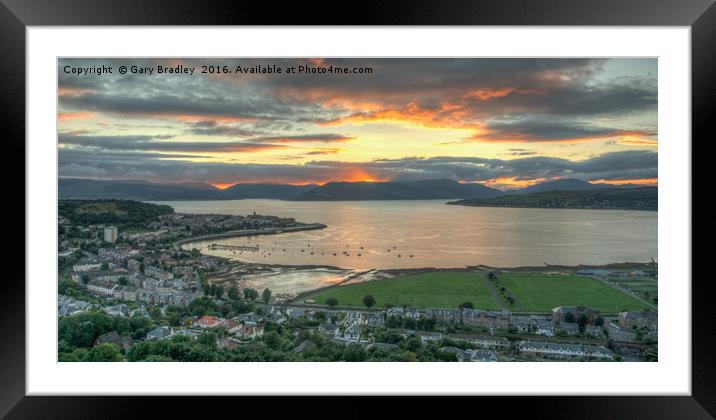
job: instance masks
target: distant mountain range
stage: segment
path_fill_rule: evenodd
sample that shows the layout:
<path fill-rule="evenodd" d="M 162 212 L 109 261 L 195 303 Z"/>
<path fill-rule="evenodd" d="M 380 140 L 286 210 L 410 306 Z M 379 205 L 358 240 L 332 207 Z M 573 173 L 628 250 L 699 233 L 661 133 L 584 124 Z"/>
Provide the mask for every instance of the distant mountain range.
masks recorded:
<path fill-rule="evenodd" d="M 465 199 L 446 203 L 452 205 L 458 205 L 482 207 L 544 208 L 587 209 L 613 209 L 636 210 L 658 210 L 658 187 L 626 188 L 611 188 L 593 188 L 582 190 L 555 190 L 516 194 L 507 194 L 489 199 Z"/>
<path fill-rule="evenodd" d="M 306 193 L 318 187 L 316 184 L 303 185 L 273 184 L 240 183 L 232 186 L 221 191 L 229 195 L 238 197 L 276 199 L 286 199 Z"/>
<path fill-rule="evenodd" d="M 448 179 L 383 182 L 330 182 L 323 185 L 304 185 L 239 183 L 223 190 L 206 183 L 193 183 L 161 184 L 142 181 L 108 180 L 98 180 L 67 178 L 60 178 L 59 183 L 59 198 L 64 199 L 125 199 L 151 201 L 184 200 L 225 200 L 258 198 L 306 201 L 377 200 L 457 199 L 492 199 L 504 196 L 522 195 L 553 191 L 576 191 L 627 190 L 641 187 L 636 185 L 615 186 L 596 184 L 574 179 L 566 179 L 541 183 L 526 188 L 504 191 L 475 183 L 461 183 Z"/>
<path fill-rule="evenodd" d="M 252 184 L 246 183 L 236 184 L 223 190 L 206 183 L 160 184 L 141 181 L 107 180 L 97 180 L 62 178 L 59 181 L 59 196 L 63 199 L 119 199 L 160 201 L 165 200 L 223 200 L 257 198 L 285 199 L 299 195 L 316 188 L 317 185 Z"/>
<path fill-rule="evenodd" d="M 137 200 L 221 200 L 226 198 L 222 191 L 208 184 L 158 184 L 141 181 L 71 179 L 69 178 L 59 178 L 59 198 L 64 199 L 114 199 Z"/>
<path fill-rule="evenodd" d="M 443 180 L 430 180 L 406 182 L 331 182 L 291 199 L 305 201 L 330 201 L 353 200 L 404 200 L 427 199 L 476 198 L 490 198 L 502 195 L 502 191 L 478 184 L 462 184 L 453 180 L 441 179 Z"/>

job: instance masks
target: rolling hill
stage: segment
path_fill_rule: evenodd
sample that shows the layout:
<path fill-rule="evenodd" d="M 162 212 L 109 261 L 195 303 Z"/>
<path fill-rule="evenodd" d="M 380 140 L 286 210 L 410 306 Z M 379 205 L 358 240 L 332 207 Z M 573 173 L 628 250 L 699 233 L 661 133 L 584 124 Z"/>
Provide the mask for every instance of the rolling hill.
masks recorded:
<path fill-rule="evenodd" d="M 141 181 L 97 180 L 64 178 L 60 178 L 58 184 L 59 198 L 64 199 L 113 199 L 136 200 L 219 200 L 225 197 L 222 191 L 208 184 L 158 184 Z"/>
<path fill-rule="evenodd" d="M 477 184 L 462 184 L 456 181 L 444 179 L 442 180 L 433 180 L 402 182 L 331 182 L 293 198 L 291 200 L 306 201 L 380 200 L 407 200 L 430 199 L 475 198 L 490 198 L 500 196 L 502 191 Z"/>
<path fill-rule="evenodd" d="M 245 183 L 239 183 L 223 190 L 224 193 L 237 198 L 254 198 L 277 199 L 288 199 L 305 193 L 316 188 L 318 186 L 313 184 L 305 185 L 273 184 Z"/>
<path fill-rule="evenodd" d="M 576 191 L 552 191 L 518 194 L 508 194 L 489 199 L 467 199 L 450 202 L 446 204 L 482 207 L 548 208 L 594 209 L 658 210 L 658 187 L 644 187 L 642 188 L 605 188 Z"/>

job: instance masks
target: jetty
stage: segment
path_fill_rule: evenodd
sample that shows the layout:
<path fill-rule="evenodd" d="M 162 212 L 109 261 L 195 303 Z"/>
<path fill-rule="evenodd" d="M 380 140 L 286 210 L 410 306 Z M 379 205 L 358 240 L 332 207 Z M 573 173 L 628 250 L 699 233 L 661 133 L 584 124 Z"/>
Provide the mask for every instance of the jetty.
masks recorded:
<path fill-rule="evenodd" d="M 209 250 L 219 250 L 240 251 L 244 251 L 257 252 L 260 250 L 258 245 L 254 246 L 238 245 L 228 245 L 212 243 L 208 247 Z"/>

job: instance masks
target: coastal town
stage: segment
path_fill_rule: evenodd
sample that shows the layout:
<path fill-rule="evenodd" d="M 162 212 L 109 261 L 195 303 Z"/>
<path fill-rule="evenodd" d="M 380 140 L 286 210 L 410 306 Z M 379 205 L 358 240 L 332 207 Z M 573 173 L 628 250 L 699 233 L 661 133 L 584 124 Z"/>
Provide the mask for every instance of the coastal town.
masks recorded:
<path fill-rule="evenodd" d="M 658 328 L 654 297 L 634 296 L 644 302 L 642 309 L 606 312 L 587 306 L 559 306 L 540 311 L 520 309 L 500 282 L 509 278 L 498 269 L 475 269 L 503 306 L 497 309 L 467 302 L 451 307 L 416 307 L 406 304 L 376 304 L 377 295 L 361 296 L 360 304 L 305 293 L 291 296 L 272 293 L 271 288 L 248 287 L 242 278 L 275 269 L 265 264 L 254 264 L 202 254 L 199 249 L 182 246 L 210 238 L 282 234 L 297 230 L 322 229 L 323 225 L 301 223 L 293 219 L 253 214 L 243 216 L 175 213 L 167 206 L 119 200 L 61 201 L 58 225 L 58 275 L 59 361 L 444 361 L 467 362 L 572 361 L 657 361 Z M 623 294 L 634 293 L 618 283 L 622 279 L 647 277 L 654 274 L 640 269 L 578 268 L 577 275 L 596 279 Z M 396 273 L 371 271 L 376 278 L 391 282 Z"/>

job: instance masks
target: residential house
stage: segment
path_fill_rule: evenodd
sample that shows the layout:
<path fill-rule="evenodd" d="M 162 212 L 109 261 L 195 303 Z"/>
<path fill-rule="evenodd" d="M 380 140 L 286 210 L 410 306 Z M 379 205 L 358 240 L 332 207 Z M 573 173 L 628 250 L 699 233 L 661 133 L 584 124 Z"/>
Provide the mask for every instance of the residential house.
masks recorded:
<path fill-rule="evenodd" d="M 562 322 L 557 326 L 557 331 L 560 331 L 569 335 L 575 335 L 579 334 L 579 324 L 575 322 Z"/>
<path fill-rule="evenodd" d="M 166 339 L 173 335 L 173 329 L 168 326 L 160 326 L 148 332 L 146 338 L 147 341 L 153 340 L 157 340 Z"/>
<path fill-rule="evenodd" d="M 132 285 L 127 285 L 123 287 L 121 291 L 121 295 L 120 299 L 127 301 L 129 301 L 136 302 L 138 298 L 138 293 L 139 289 L 136 287 Z"/>
<path fill-rule="evenodd" d="M 442 335 L 440 332 L 424 331 L 404 330 L 400 335 L 406 338 L 412 335 L 419 337 L 422 343 L 426 343 L 432 341 L 437 341 L 441 339 Z"/>
<path fill-rule="evenodd" d="M 222 325 L 225 321 L 225 319 L 216 317 L 215 316 L 205 315 L 197 320 L 196 324 L 199 328 L 206 329 Z"/>
<path fill-rule="evenodd" d="M 353 341 L 358 342 L 360 339 L 360 333 L 359 329 L 354 327 L 355 326 L 347 327 L 343 334 L 343 339 L 349 341 Z"/>
<path fill-rule="evenodd" d="M 241 327 L 237 330 L 236 334 L 243 338 L 251 338 L 251 339 L 259 337 L 263 335 L 264 329 L 264 324 L 259 324 L 248 322 L 241 325 Z"/>
<path fill-rule="evenodd" d="M 132 338 L 128 336 L 122 337 L 119 335 L 117 331 L 111 331 L 111 332 L 98 336 L 95 340 L 93 344 L 95 346 L 99 344 L 106 343 L 114 344 L 122 348 L 127 349 L 132 346 Z"/>
<path fill-rule="evenodd" d="M 479 347 L 486 348 L 495 348 L 493 349 L 507 348 L 510 346 L 509 342 L 505 337 L 499 336 L 486 336 L 467 334 L 451 334 L 449 338 L 471 342 Z"/>
<path fill-rule="evenodd" d="M 385 321 L 382 314 L 380 313 L 370 313 L 367 318 L 367 322 L 366 320 L 367 325 L 376 327 L 383 326 Z"/>
<path fill-rule="evenodd" d="M 351 311 L 347 312 L 345 317 L 343 321 L 345 325 L 361 325 L 365 323 L 364 317 L 362 313 L 360 312 Z"/>
<path fill-rule="evenodd" d="M 554 322 L 550 321 L 541 320 L 536 323 L 534 332 L 536 335 L 551 336 L 555 336 L 555 328 L 553 323 Z"/>
<path fill-rule="evenodd" d="M 518 349 L 523 355 L 544 358 L 567 359 L 580 358 L 602 360 L 614 360 L 614 354 L 610 350 L 603 346 L 599 346 L 543 342 L 536 342 L 525 340 L 518 343 Z"/>
<path fill-rule="evenodd" d="M 119 285 L 111 283 L 104 281 L 94 279 L 90 281 L 87 285 L 88 291 L 94 294 L 99 295 L 105 297 L 114 297 L 114 291 Z"/>
<path fill-rule="evenodd" d="M 81 261 L 73 265 L 72 271 L 77 272 L 85 272 L 99 270 L 101 267 L 101 263 L 95 260 L 84 260 L 86 261 Z"/>
<path fill-rule="evenodd" d="M 658 323 L 658 317 L 657 313 L 649 311 L 644 311 L 634 312 L 628 311 L 619 313 L 618 320 L 620 327 L 628 329 L 639 328 L 645 328 L 651 330 L 656 330 Z"/>
<path fill-rule="evenodd" d="M 142 263 L 138 260 L 134 259 L 130 259 L 127 263 L 127 269 L 132 272 L 136 273 L 140 273 L 140 268 Z"/>
<path fill-rule="evenodd" d="M 152 277 L 159 280 L 166 281 L 173 279 L 173 274 L 160 268 L 153 266 L 146 266 L 145 269 L 145 275 Z"/>
<path fill-rule="evenodd" d="M 327 323 L 326 323 L 319 325 L 319 326 L 317 330 L 319 333 L 324 334 L 331 337 L 337 337 L 339 334 L 339 329 L 338 325 Z"/>
<path fill-rule="evenodd" d="M 286 322 L 288 320 L 287 319 L 282 313 L 278 312 L 270 312 L 266 314 L 265 313 L 264 317 L 266 321 L 271 322 L 278 324 L 282 324 Z"/>
<path fill-rule="evenodd" d="M 287 308 L 286 311 L 286 315 L 291 319 L 297 319 L 301 318 L 305 316 L 305 310 L 300 308 Z"/>
<path fill-rule="evenodd" d="M 236 319 L 228 319 L 220 326 L 223 328 L 230 334 L 234 334 L 235 333 L 240 329 L 241 325 Z"/>
<path fill-rule="evenodd" d="M 116 305 L 103 308 L 104 312 L 111 316 L 128 316 L 130 311 L 129 307 L 125 304 L 118 304 Z"/>
<path fill-rule="evenodd" d="M 91 304 L 85 301 L 77 300 L 68 296 L 62 295 L 58 295 L 58 316 L 68 316 L 72 315 L 88 310 L 91 306 Z"/>
<path fill-rule="evenodd" d="M 599 338 L 603 337 L 604 333 L 603 327 L 596 326 L 592 325 L 589 325 L 585 326 L 585 334 L 598 338 Z"/>

